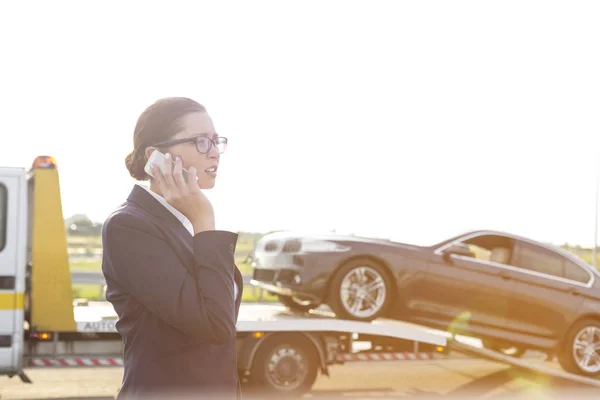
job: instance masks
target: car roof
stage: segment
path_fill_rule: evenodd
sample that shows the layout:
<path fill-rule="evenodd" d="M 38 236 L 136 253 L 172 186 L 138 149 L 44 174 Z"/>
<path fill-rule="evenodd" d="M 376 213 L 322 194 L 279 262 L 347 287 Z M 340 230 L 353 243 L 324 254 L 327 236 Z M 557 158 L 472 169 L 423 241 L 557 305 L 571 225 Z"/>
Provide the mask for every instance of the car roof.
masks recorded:
<path fill-rule="evenodd" d="M 523 236 L 498 230 L 487 229 L 489 230 L 481 229 L 479 230 L 472 230 L 456 236 L 445 243 L 449 243 L 458 240 L 467 236 L 489 235 L 502 236 L 525 242 L 540 246 L 559 254 L 582 266 L 586 267 L 597 275 L 600 275 L 600 272 L 582 259 L 569 251 L 564 249 L 559 246 L 550 243 L 546 243 Z"/>

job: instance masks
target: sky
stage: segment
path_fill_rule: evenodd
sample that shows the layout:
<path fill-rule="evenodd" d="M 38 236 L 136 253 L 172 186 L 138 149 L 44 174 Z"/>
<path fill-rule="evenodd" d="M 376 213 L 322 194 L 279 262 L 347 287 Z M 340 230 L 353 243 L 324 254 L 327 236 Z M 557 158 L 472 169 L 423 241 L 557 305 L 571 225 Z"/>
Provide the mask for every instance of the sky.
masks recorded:
<path fill-rule="evenodd" d="M 100 222 L 128 196 L 134 182 L 125 167 L 124 158 L 132 149 L 134 123 L 143 109 L 162 96 L 188 96 L 206 105 L 220 135 L 229 138 L 228 150 L 222 157 L 216 187 L 206 193 L 214 204 L 218 229 L 261 232 L 275 230 L 338 231 L 426 245 L 471 229 L 500 229 L 548 242 L 593 245 L 595 231 L 596 189 L 600 140 L 600 5 L 598 1 L 411 1 L 270 1 L 234 2 L 221 0 L 209 2 L 27 2 L 0 2 L 0 165 L 29 168 L 36 155 L 52 155 L 57 159 L 65 217 L 81 212 Z"/>

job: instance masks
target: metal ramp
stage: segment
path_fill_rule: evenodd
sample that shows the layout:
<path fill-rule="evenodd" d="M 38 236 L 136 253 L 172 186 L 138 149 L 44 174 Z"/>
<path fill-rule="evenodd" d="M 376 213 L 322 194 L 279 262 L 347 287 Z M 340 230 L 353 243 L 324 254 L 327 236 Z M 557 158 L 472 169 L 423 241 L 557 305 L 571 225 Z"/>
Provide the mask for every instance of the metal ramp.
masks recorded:
<path fill-rule="evenodd" d="M 297 312 L 290 310 L 284 306 L 276 304 L 242 304 L 236 326 L 238 332 L 322 332 L 357 333 L 365 335 L 376 335 L 441 346 L 445 346 L 447 342 L 446 336 L 437 331 L 414 324 L 398 321 L 387 320 L 383 321 L 366 322 L 338 319 L 333 313 L 325 311 Z M 116 333 L 116 314 L 109 302 L 91 302 L 84 306 L 78 306 L 74 307 L 77 331 L 81 333 Z"/>
<path fill-rule="evenodd" d="M 597 397 L 600 398 L 600 380 L 590 378 L 566 372 L 565 371 L 547 366 L 533 364 L 522 359 L 516 358 L 491 350 L 484 348 L 480 348 L 458 341 L 452 338 L 448 338 L 447 343 L 448 349 L 470 356 L 489 360 L 508 365 L 513 369 L 521 372 L 520 377 L 531 380 L 535 380 L 539 379 L 549 381 L 558 386 L 571 389 L 593 389 Z"/>

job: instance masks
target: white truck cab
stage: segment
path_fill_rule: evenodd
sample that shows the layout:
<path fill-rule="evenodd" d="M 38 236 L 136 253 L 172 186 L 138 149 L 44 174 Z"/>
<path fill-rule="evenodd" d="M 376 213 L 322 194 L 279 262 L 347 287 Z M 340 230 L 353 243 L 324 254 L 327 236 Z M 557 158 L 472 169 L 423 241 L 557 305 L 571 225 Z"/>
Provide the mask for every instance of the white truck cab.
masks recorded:
<path fill-rule="evenodd" d="M 25 279 L 27 259 L 27 230 L 28 226 L 26 173 L 24 169 L 1 167 L 0 172 L 0 373 L 16 374 L 21 371 L 22 363 L 24 324 L 25 318 L 24 311 Z"/>

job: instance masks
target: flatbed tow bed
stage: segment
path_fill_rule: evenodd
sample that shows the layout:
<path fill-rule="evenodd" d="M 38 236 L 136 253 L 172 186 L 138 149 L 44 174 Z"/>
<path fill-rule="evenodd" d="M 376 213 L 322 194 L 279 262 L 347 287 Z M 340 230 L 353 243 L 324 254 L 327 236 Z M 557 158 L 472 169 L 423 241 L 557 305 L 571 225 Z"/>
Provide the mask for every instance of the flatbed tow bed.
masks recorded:
<path fill-rule="evenodd" d="M 479 359 L 485 359 L 504 364 L 524 373 L 513 377 L 538 378 L 555 381 L 575 388 L 600 390 L 600 381 L 568 373 L 558 369 L 538 365 L 491 350 L 479 347 L 457 340 L 447 333 L 406 322 L 384 319 L 377 320 L 370 323 L 337 319 L 330 312 L 314 311 L 307 313 L 297 313 L 277 304 L 242 304 L 238 324 L 238 370 L 243 383 L 247 388 L 289 395 L 302 395 L 310 390 L 319 372 L 328 376 L 330 366 L 356 361 L 396 361 L 444 359 L 449 350 Z M 111 305 L 105 302 L 91 302 L 87 306 L 75 306 L 78 339 L 50 335 L 35 346 L 35 353 L 26 353 L 27 367 L 111 367 L 123 365 L 121 343 L 115 328 L 116 316 Z M 99 354 L 94 350 L 103 348 L 103 353 Z"/>
<path fill-rule="evenodd" d="M 375 321 L 370 323 L 337 319 L 327 312 L 295 313 L 280 305 L 262 304 L 242 304 L 237 325 L 238 371 L 243 383 L 262 390 L 299 395 L 310 390 L 319 372 L 328 375 L 330 366 L 355 361 L 409 360 L 432 359 L 435 352 L 443 349 L 448 339 L 439 332 L 416 325 L 397 321 Z M 122 345 L 115 326 L 117 319 L 111 304 L 104 302 L 91 302 L 86 305 L 79 305 L 73 308 L 78 332 L 65 334 L 37 333 L 38 341 L 23 354 L 27 367 L 67 367 L 80 366 L 99 367 L 122 366 Z"/>

